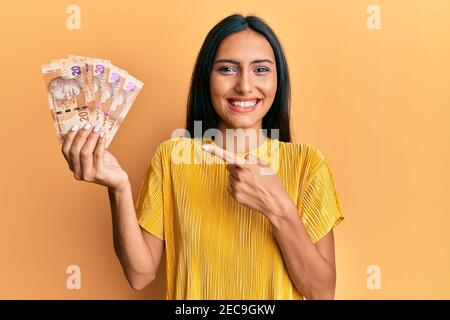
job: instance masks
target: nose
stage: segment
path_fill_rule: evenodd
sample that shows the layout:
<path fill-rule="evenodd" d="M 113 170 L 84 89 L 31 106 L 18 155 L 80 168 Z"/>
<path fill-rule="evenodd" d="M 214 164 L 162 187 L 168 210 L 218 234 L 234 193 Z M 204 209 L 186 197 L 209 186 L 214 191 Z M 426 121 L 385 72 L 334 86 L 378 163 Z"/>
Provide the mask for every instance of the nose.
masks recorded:
<path fill-rule="evenodd" d="M 252 85 L 251 80 L 249 76 L 246 72 L 242 72 L 237 81 L 235 88 L 236 92 L 244 94 L 251 93 L 252 91 Z"/>

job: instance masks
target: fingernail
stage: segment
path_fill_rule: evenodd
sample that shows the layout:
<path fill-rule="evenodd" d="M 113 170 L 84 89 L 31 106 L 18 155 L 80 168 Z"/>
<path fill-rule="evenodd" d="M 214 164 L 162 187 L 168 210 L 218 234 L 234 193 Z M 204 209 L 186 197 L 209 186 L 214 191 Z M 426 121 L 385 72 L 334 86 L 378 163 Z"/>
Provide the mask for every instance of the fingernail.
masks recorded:
<path fill-rule="evenodd" d="M 71 128 L 71 132 L 72 130 L 73 132 L 78 130 L 79 128 L 79 127 L 77 124 L 75 125 Z"/>
<path fill-rule="evenodd" d="M 87 130 L 91 128 L 91 124 L 89 122 L 85 124 L 83 128 L 83 129 Z"/>
<path fill-rule="evenodd" d="M 208 145 L 203 145 L 202 147 L 205 151 L 209 151 L 210 150 L 210 146 Z"/>
<path fill-rule="evenodd" d="M 104 135 L 104 131 L 101 131 L 100 133 L 100 137 L 103 137 Z"/>
<path fill-rule="evenodd" d="M 96 124 L 93 130 L 94 133 L 95 131 L 95 133 L 99 131 L 100 127 L 99 124 Z"/>

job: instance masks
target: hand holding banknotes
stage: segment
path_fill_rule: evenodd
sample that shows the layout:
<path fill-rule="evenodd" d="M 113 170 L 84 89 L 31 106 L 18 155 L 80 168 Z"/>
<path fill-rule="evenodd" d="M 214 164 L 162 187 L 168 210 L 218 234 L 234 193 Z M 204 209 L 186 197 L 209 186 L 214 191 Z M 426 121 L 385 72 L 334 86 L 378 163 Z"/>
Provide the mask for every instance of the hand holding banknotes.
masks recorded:
<path fill-rule="evenodd" d="M 114 65 L 109 60 L 72 55 L 67 58 L 54 59 L 48 64 L 41 66 L 48 102 L 58 142 L 62 144 L 61 150 L 75 179 L 102 185 L 108 188 L 112 217 L 114 250 L 119 259 L 127 279 L 132 287 L 141 289 L 154 280 L 161 259 L 165 242 L 141 228 L 139 224 L 127 173 L 123 170 L 118 161 L 107 149 L 131 108 L 144 84 L 125 70 Z"/>
<path fill-rule="evenodd" d="M 70 169 L 74 174 L 75 179 L 98 184 L 112 188 L 118 188 L 128 181 L 127 173 L 122 169 L 118 161 L 109 151 L 105 149 L 105 145 L 106 139 L 104 133 L 98 124 L 93 127 L 89 122 L 81 128 L 77 125 L 67 132 L 63 141 L 61 150 L 68 164 Z"/>
<path fill-rule="evenodd" d="M 65 135 L 75 124 L 81 127 L 88 123 L 92 125 L 98 124 L 104 132 L 106 139 L 106 149 L 108 147 L 131 108 L 143 86 L 143 83 L 131 75 L 125 70 L 117 67 L 108 60 L 104 59 L 71 55 L 67 58 L 54 59 L 48 64 L 41 66 L 47 92 L 48 105 L 50 109 L 54 125 L 59 142 L 62 143 Z"/>
<path fill-rule="evenodd" d="M 58 140 L 62 145 L 61 150 L 68 164 L 76 179 L 99 184 L 109 187 L 116 188 L 128 181 L 127 174 L 120 166 L 117 160 L 110 152 L 106 150 L 120 127 L 143 86 L 142 82 L 132 76 L 125 70 L 117 67 L 108 60 L 104 59 L 71 55 L 67 58 L 54 59 L 49 63 L 41 67 L 47 91 L 48 103 L 51 113 Z"/>

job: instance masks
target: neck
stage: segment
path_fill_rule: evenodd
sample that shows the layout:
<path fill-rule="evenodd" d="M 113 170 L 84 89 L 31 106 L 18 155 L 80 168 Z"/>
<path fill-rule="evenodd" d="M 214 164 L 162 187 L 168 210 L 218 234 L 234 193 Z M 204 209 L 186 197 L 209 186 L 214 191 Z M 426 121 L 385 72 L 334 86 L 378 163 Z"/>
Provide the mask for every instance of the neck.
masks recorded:
<path fill-rule="evenodd" d="M 266 137 L 263 132 L 261 126 L 258 126 L 250 128 L 234 128 L 228 127 L 222 124 L 219 124 L 218 128 L 222 134 L 214 139 L 214 143 L 218 146 L 224 149 L 234 153 L 246 153 L 259 147 L 265 141 Z"/>

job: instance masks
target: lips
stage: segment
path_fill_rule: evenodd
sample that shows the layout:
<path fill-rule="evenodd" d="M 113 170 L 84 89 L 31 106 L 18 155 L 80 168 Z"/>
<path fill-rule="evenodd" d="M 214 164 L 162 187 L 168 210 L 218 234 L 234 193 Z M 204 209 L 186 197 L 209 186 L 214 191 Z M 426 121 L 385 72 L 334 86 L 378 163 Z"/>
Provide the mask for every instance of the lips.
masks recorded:
<path fill-rule="evenodd" d="M 256 109 L 259 105 L 261 101 L 261 99 L 257 98 L 240 98 L 236 99 L 231 98 L 227 99 L 226 98 L 228 106 L 231 110 L 237 112 L 241 113 L 245 113 L 250 112 Z"/>

